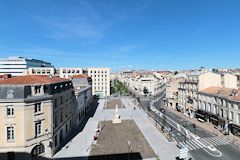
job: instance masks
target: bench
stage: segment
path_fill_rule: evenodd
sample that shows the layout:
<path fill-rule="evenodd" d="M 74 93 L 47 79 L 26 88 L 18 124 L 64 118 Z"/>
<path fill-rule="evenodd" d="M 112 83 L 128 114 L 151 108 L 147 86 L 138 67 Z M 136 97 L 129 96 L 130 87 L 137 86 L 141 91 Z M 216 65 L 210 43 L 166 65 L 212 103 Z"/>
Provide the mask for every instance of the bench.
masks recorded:
<path fill-rule="evenodd" d="M 204 119 L 198 118 L 198 122 L 199 121 L 203 123 L 206 121 L 202 120 Z"/>

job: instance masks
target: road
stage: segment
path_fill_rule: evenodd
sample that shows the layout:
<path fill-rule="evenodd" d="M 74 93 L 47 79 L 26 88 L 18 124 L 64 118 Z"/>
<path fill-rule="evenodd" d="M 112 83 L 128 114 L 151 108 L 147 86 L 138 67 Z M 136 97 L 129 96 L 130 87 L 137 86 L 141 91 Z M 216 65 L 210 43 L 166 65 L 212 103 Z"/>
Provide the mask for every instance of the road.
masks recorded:
<path fill-rule="evenodd" d="M 179 143 L 184 143 L 185 141 L 187 145 L 191 155 L 195 160 L 239 160 L 240 158 L 240 150 L 234 146 L 207 131 L 202 128 L 196 126 L 195 130 L 192 123 L 190 122 L 169 111 L 165 110 L 165 114 L 168 118 L 168 121 L 171 122 L 171 120 L 178 123 L 178 124 L 182 126 L 186 126 L 185 128 L 196 135 L 200 137 L 200 139 L 199 140 L 191 139 L 187 138 L 184 133 L 183 131 L 182 133 L 176 128 L 172 127 L 172 135 L 175 140 Z M 164 96 L 162 96 L 159 100 L 152 104 L 158 110 L 159 110 L 164 107 L 163 106 L 163 100 Z M 161 120 L 160 116 L 155 113 L 151 112 L 160 122 Z M 212 150 L 205 146 L 211 146 L 217 150 Z M 168 126 L 172 126 L 168 123 L 167 124 Z"/>
<path fill-rule="evenodd" d="M 180 117 L 174 113 L 169 111 L 165 110 L 165 115 L 168 117 L 166 125 L 167 127 L 172 126 L 172 130 L 171 133 L 173 138 L 180 144 L 186 144 L 190 152 L 189 152 L 192 157 L 196 160 L 239 160 L 240 158 L 240 150 L 234 146 L 207 131 L 200 127 L 196 126 L 194 130 L 193 123 L 185 119 Z M 152 100 L 158 96 L 159 100 L 152 104 L 158 111 L 164 107 L 163 102 L 164 97 L 165 99 L 165 94 L 164 90 L 157 95 L 153 97 L 145 97 L 138 94 L 137 92 L 130 89 L 135 97 L 139 97 L 139 101 L 142 107 L 147 111 Z M 185 128 L 199 137 L 201 138 L 197 140 L 191 138 L 190 136 L 189 139 L 184 131 Z M 162 118 L 157 114 L 154 112 L 150 111 L 150 113 L 158 122 L 162 122 Z M 177 127 L 177 125 L 183 127 L 179 130 Z M 176 122 L 176 124 L 175 124 L 171 122 Z M 184 130 L 183 126 L 185 126 Z"/>

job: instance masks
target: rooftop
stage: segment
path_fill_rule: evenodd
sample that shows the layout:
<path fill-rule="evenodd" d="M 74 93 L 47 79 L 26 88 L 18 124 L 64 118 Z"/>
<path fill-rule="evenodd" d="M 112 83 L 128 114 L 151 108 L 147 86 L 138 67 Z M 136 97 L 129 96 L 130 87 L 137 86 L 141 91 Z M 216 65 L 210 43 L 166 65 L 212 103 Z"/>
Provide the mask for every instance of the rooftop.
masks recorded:
<path fill-rule="evenodd" d="M 89 76 L 81 74 L 77 74 L 79 75 L 74 75 L 73 78 L 91 78 Z"/>
<path fill-rule="evenodd" d="M 230 88 L 218 87 L 211 87 L 207 88 L 198 92 L 203 93 L 214 95 L 219 97 L 226 98 L 230 100 L 240 101 L 240 90 Z"/>
<path fill-rule="evenodd" d="M 3 80 L 0 81 L 0 85 L 15 85 L 19 84 L 21 85 L 38 84 L 46 84 L 62 82 L 69 81 L 69 80 L 53 76 L 53 77 L 45 75 L 25 75 L 27 76 L 22 76 L 10 78 Z"/>

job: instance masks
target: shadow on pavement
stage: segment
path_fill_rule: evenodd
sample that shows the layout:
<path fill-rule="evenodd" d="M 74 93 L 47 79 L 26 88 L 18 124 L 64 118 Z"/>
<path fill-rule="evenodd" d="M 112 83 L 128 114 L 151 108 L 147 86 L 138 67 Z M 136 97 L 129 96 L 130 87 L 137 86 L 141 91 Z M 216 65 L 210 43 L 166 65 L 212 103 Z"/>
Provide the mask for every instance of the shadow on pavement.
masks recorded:
<path fill-rule="evenodd" d="M 85 157 L 78 157 L 60 158 L 56 158 L 52 160 L 139 160 L 144 159 L 140 156 L 142 155 L 138 152 L 133 152 L 135 153 L 124 153 L 114 154 L 100 155 Z M 15 153 L 9 157 L 9 154 L 7 153 L 0 153 L 0 159 L 3 160 L 51 160 L 51 158 L 47 158 L 39 156 L 37 157 L 32 157 L 31 154 L 23 152 L 18 152 L 20 153 Z"/>

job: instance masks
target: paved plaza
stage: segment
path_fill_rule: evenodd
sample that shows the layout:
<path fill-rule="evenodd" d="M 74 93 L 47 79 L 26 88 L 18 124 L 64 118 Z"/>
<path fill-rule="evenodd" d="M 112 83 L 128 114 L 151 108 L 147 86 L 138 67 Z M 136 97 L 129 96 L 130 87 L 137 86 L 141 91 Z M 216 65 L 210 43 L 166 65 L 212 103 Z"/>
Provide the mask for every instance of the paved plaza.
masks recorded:
<path fill-rule="evenodd" d="M 155 153 L 161 159 L 168 160 L 172 160 L 176 159 L 179 155 L 179 150 L 177 147 L 175 142 L 168 142 L 166 139 L 158 130 L 148 119 L 147 114 L 143 110 L 138 108 L 134 109 L 134 105 L 131 100 L 132 99 L 126 98 L 121 98 L 122 103 L 126 108 L 119 109 L 119 113 L 122 120 L 128 120 L 133 119 L 136 124 L 142 133 L 145 138 L 148 142 Z M 99 102 L 98 107 L 93 117 L 89 119 L 87 123 L 82 132 L 78 133 L 70 142 L 57 153 L 54 156 L 54 158 L 80 157 L 89 157 L 90 153 L 93 142 L 94 144 L 93 137 L 95 134 L 95 129 L 97 128 L 100 121 L 109 121 L 113 119 L 115 114 L 115 109 L 104 109 L 105 99 L 100 99 Z"/>
<path fill-rule="evenodd" d="M 106 102 L 105 108 L 103 109 L 115 109 L 117 105 L 119 109 L 120 108 L 125 108 L 125 107 L 122 102 L 119 98 L 115 98 L 113 99 L 108 100 L 104 101 Z"/>

